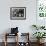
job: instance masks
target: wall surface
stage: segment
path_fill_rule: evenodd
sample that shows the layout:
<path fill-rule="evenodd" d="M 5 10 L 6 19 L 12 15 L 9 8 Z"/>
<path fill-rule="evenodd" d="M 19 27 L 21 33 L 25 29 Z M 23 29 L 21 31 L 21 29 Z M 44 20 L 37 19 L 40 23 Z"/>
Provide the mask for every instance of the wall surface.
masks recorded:
<path fill-rule="evenodd" d="M 32 24 L 36 24 L 36 0 L 0 0 L 0 34 L 3 34 L 5 32 L 10 32 L 9 28 L 14 27 L 19 27 L 19 32 L 26 32 L 24 33 L 29 32 L 31 37 L 32 37 L 32 33 L 35 31 L 32 31 L 31 26 Z M 26 7 L 26 20 L 10 20 L 10 7 Z"/>

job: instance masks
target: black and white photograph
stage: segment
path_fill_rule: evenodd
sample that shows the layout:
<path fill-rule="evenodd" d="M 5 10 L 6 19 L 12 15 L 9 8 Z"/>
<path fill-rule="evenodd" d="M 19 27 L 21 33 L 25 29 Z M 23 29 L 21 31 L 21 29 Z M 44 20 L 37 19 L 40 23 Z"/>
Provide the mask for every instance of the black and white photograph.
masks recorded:
<path fill-rule="evenodd" d="M 26 19 L 26 7 L 11 7 L 10 10 L 10 19 L 13 20 L 22 20 Z"/>

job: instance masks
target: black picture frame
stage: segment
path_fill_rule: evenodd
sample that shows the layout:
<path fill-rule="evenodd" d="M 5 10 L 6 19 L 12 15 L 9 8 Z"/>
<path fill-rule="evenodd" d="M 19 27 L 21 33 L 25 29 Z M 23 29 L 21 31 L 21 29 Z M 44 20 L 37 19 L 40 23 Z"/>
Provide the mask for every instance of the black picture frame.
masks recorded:
<path fill-rule="evenodd" d="M 26 7 L 11 7 L 10 10 L 10 19 L 13 20 L 25 20 L 26 18 Z"/>

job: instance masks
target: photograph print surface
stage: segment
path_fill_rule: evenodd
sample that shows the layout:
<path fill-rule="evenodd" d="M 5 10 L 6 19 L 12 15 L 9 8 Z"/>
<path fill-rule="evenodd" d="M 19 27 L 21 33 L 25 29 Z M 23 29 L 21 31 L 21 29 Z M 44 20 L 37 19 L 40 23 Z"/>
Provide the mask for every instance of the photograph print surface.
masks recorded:
<path fill-rule="evenodd" d="M 10 10 L 10 19 L 13 20 L 22 20 L 26 19 L 26 8 L 24 7 L 11 7 Z"/>

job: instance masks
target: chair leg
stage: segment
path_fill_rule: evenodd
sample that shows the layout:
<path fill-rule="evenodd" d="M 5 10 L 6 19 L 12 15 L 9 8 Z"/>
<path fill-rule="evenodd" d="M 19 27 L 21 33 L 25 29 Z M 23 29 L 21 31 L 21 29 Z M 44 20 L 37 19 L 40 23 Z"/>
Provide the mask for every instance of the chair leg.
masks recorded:
<path fill-rule="evenodd" d="M 5 41 L 5 46 L 7 46 L 7 32 L 5 35 L 5 40 L 4 43 Z"/>
<path fill-rule="evenodd" d="M 5 40 L 5 46 L 7 46 L 7 42 Z"/>

